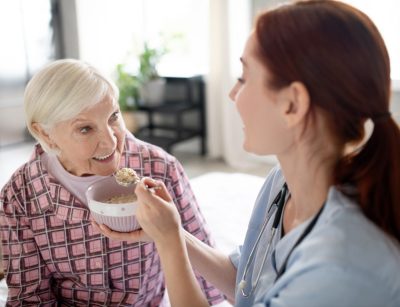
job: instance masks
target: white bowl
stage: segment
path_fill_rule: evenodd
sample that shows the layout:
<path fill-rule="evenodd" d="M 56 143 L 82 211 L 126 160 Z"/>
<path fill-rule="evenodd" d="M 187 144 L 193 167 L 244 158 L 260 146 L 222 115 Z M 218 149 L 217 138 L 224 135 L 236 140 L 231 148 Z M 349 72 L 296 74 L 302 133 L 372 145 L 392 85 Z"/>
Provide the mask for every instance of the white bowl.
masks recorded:
<path fill-rule="evenodd" d="M 99 224 L 106 224 L 110 229 L 121 232 L 129 232 L 140 228 L 135 216 L 137 205 L 136 201 L 124 203 L 108 203 L 107 200 L 118 196 L 134 194 L 135 185 L 125 187 L 118 184 L 113 176 L 97 181 L 89 187 L 86 192 L 86 196 L 89 208 L 94 219 Z"/>

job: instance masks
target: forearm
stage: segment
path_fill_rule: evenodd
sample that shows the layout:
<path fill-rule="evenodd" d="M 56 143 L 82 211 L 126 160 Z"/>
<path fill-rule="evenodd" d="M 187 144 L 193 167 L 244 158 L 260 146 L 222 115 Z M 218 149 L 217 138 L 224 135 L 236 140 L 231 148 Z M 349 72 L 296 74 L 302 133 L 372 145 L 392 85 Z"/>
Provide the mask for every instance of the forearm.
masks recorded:
<path fill-rule="evenodd" d="M 233 302 L 235 295 L 236 269 L 233 265 L 228 256 L 204 243 L 186 231 L 184 233 L 186 245 L 191 264 L 200 274 L 202 276 L 220 290 Z"/>
<path fill-rule="evenodd" d="M 171 189 L 171 192 L 174 197 L 174 201 L 181 212 L 181 217 L 182 223 L 189 232 L 185 232 L 185 238 L 190 260 L 193 266 L 202 277 L 221 291 L 232 300 L 234 297 L 234 292 L 236 275 L 236 271 L 229 258 L 206 244 L 192 235 L 189 230 L 197 227 L 197 223 L 202 224 L 206 230 L 208 225 L 204 225 L 204 219 L 201 215 L 200 210 L 192 191 L 187 177 L 180 163 L 176 161 L 176 166 L 174 169 L 176 173 L 176 177 L 180 178 L 179 182 L 181 189 Z M 190 202 L 196 220 L 194 220 L 188 210 L 179 206 L 181 199 L 185 199 Z M 195 232 L 201 234 L 206 238 L 205 242 L 209 241 L 208 231 L 201 232 Z M 182 195 L 176 195 L 174 191 L 182 191 Z M 189 221 L 187 215 L 191 220 Z"/>
<path fill-rule="evenodd" d="M 177 307 L 185 307 L 189 306 L 198 307 L 209 306 L 209 305 L 198 284 L 190 262 L 185 244 L 184 231 L 183 228 L 179 236 L 170 241 L 166 244 L 156 242 L 157 249 L 160 256 L 162 266 L 166 281 L 166 285 L 171 303 L 172 306 Z"/>

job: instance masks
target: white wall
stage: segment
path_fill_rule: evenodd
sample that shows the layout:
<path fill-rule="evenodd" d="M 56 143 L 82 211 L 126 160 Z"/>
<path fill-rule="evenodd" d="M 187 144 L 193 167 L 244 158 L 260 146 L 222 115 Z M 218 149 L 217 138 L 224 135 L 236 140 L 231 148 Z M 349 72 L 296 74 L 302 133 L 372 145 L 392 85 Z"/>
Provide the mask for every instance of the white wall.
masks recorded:
<path fill-rule="evenodd" d="M 63 54 L 65 58 L 71 58 L 80 59 L 80 50 L 78 30 L 77 10 L 76 5 L 76 0 L 60 0 L 60 4 L 61 24 L 63 32 L 62 35 L 62 42 Z"/>

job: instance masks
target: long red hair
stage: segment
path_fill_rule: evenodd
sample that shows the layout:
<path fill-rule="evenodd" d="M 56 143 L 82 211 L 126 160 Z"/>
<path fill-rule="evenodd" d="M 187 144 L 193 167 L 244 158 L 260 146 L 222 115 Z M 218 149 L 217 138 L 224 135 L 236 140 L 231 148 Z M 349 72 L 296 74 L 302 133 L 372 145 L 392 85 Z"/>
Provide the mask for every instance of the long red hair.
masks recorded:
<path fill-rule="evenodd" d="M 356 199 L 365 215 L 386 232 L 400 241 L 400 129 L 389 113 L 389 104 L 391 89 L 389 57 L 383 39 L 372 21 L 362 12 L 344 3 L 326 0 L 313 0 L 296 2 L 261 14 L 257 19 L 255 29 L 258 45 L 257 56 L 271 73 L 272 77 L 268 85 L 275 89 L 279 89 L 295 81 L 301 81 L 309 91 L 311 103 L 327 111 L 337 137 L 343 144 L 359 141 L 364 137 L 364 124 L 367 119 L 373 119 L 374 127 L 372 134 L 361 150 L 343 157 L 337 164 L 334 176 L 337 186 L 341 188 L 349 184 L 357 187 L 357 193 L 351 195 L 347 190 L 341 189 L 349 196 Z"/>

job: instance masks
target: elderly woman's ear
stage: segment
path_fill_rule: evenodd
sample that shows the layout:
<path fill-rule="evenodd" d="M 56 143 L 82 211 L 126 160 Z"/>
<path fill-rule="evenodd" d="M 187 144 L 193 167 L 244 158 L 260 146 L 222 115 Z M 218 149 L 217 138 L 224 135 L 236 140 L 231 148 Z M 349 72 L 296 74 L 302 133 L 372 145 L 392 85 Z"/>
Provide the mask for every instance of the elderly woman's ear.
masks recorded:
<path fill-rule="evenodd" d="M 47 130 L 39 123 L 32 123 L 31 126 L 34 131 L 41 140 L 46 143 L 48 148 L 53 150 L 57 150 L 58 148 L 58 147 L 54 141 L 51 138 Z"/>

